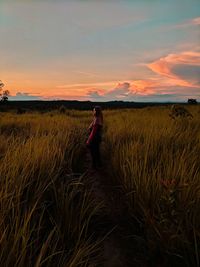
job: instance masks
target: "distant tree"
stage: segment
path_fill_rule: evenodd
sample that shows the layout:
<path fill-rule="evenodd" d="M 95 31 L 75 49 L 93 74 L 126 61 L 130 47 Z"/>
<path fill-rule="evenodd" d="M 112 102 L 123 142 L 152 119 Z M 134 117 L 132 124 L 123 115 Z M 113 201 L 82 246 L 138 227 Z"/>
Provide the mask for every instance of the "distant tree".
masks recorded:
<path fill-rule="evenodd" d="M 4 86 L 3 82 L 0 80 L 0 92 Z"/>
<path fill-rule="evenodd" d="M 8 101 L 8 98 L 10 94 L 9 90 L 6 90 L 2 92 L 1 97 L 1 101 L 6 102 L 4 101 Z"/>
<path fill-rule="evenodd" d="M 3 90 L 4 84 L 0 79 L 0 101 L 4 102 L 8 101 L 8 98 L 10 94 L 9 90 Z"/>
<path fill-rule="evenodd" d="M 195 99 L 188 99 L 188 104 L 197 104 L 197 100 Z"/>

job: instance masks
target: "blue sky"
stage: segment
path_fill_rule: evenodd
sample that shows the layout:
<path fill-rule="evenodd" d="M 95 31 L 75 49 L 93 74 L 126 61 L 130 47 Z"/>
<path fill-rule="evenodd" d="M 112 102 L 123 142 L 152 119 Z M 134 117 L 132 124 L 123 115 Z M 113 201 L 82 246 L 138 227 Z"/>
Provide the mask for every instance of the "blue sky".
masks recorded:
<path fill-rule="evenodd" d="M 183 101 L 190 97 L 200 98 L 200 2 L 196 0 L 170 0 L 166 1 L 156 0 L 125 0 L 121 1 L 115 0 L 100 1 L 88 0 L 60 0 L 56 1 L 44 0 L 37 1 L 13 0 L 0 0 L 0 56 L 1 60 L 0 71 L 0 78 L 11 92 L 13 99 L 64 99 L 97 100 L 101 101 L 114 100 L 149 101 Z"/>

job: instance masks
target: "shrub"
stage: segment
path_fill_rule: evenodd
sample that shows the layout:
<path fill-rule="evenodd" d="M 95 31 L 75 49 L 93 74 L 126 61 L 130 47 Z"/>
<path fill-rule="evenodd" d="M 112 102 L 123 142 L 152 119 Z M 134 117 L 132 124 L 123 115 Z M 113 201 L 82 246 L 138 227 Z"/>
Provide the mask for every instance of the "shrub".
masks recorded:
<path fill-rule="evenodd" d="M 66 113 L 66 108 L 63 104 L 61 107 L 60 105 L 59 112 L 60 113 L 62 114 Z"/>
<path fill-rule="evenodd" d="M 168 115 L 173 119 L 174 119 L 179 117 L 184 118 L 193 118 L 193 115 L 184 107 L 180 105 L 172 105 L 170 114 Z"/>

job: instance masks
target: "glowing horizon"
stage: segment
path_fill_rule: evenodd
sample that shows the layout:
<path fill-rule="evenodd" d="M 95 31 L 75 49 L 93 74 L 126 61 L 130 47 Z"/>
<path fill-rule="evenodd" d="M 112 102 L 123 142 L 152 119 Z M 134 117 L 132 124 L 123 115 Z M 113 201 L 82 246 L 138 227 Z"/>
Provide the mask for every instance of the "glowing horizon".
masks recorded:
<path fill-rule="evenodd" d="M 13 100 L 44 99 L 65 99 L 102 101 L 117 100 L 140 101 L 182 101 L 192 97 L 200 99 L 200 47 L 199 43 L 200 13 L 200 6 L 198 0 L 187 1 L 169 0 L 168 3 L 161 1 L 132 0 L 102 1 L 59 0 L 55 2 L 48 0 L 35 1 L 31 0 L 27 2 L 23 0 L 0 0 L 0 56 L 1 60 L 0 71 L 0 78 L 4 83 L 6 89 L 10 90 Z"/>

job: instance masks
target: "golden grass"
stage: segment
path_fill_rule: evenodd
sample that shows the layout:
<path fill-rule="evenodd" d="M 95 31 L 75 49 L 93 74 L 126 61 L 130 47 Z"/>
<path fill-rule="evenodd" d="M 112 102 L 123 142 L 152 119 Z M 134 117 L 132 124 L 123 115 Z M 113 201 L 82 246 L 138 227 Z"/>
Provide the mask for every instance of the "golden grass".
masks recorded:
<path fill-rule="evenodd" d="M 68 116 L 54 114 L 53 117 L 48 114 L 44 115 L 32 114 L 19 115 L 11 114 L 3 114 L 1 117 L 0 142 L 0 208 L 0 260 L 1 266 L 67 266 L 88 266 L 88 262 L 97 249 L 97 244 L 93 244 L 91 234 L 88 230 L 92 217 L 98 214 L 100 206 L 94 206 L 90 194 L 84 187 L 81 176 L 78 180 L 74 178 L 74 174 L 73 166 L 75 166 L 84 144 L 84 132 L 85 130 L 77 120 Z"/>
<path fill-rule="evenodd" d="M 95 239 L 94 235 L 91 231 L 90 226 L 94 219 L 101 211 L 101 202 L 98 206 L 93 200 L 91 193 L 85 186 L 83 177 L 75 178 L 74 172 L 81 171 L 84 159 L 82 155 L 87 135 L 87 128 L 91 118 L 91 112 L 67 110 L 62 114 L 56 111 L 44 114 L 34 113 L 20 115 L 9 113 L 1 113 L 0 122 L 0 266 L 89 266 L 90 262 L 99 254 L 99 247 L 100 241 Z M 167 255 L 175 255 L 187 261 L 188 266 L 199 265 L 200 217 L 199 213 L 200 201 L 200 110 L 197 106 L 189 108 L 194 119 L 179 118 L 173 121 L 169 116 L 169 108 L 164 107 L 147 108 L 138 110 L 116 110 L 104 111 L 105 123 L 103 141 L 104 155 L 107 160 L 105 168 L 109 168 L 113 186 L 120 183 L 128 205 L 128 213 L 142 224 L 145 230 L 147 246 L 152 253 L 159 247 L 160 251 Z"/>
<path fill-rule="evenodd" d="M 188 252 L 187 258 L 190 264 L 199 264 L 200 218 L 199 210 L 200 204 L 200 122 L 199 107 L 194 107 L 191 112 L 195 118 L 191 120 L 184 118 L 180 118 L 174 121 L 168 116 L 169 108 L 148 108 L 140 110 L 126 111 L 117 112 L 111 115 L 107 114 L 107 128 L 106 141 L 107 149 L 110 153 L 110 157 L 114 179 L 117 179 L 123 188 L 130 210 L 133 216 L 137 216 L 145 226 L 146 236 L 150 249 L 159 247 L 162 252 L 168 254 L 179 253 L 179 256 L 184 258 Z"/>

